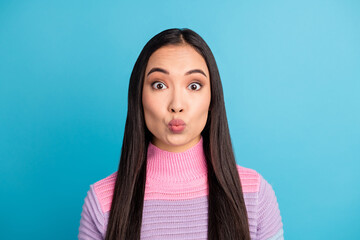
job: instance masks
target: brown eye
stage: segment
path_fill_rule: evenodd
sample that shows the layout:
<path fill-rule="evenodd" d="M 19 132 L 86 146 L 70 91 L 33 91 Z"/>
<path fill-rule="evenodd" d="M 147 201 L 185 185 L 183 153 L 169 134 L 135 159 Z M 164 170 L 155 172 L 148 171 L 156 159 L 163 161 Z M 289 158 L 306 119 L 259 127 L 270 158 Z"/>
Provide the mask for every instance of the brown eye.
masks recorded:
<path fill-rule="evenodd" d="M 161 82 L 154 82 L 152 85 L 153 88 L 157 90 L 166 89 L 167 88 L 165 84 Z"/>
<path fill-rule="evenodd" d="M 191 90 L 196 91 L 201 90 L 199 89 L 203 86 L 199 83 L 192 83 L 187 87 Z"/>

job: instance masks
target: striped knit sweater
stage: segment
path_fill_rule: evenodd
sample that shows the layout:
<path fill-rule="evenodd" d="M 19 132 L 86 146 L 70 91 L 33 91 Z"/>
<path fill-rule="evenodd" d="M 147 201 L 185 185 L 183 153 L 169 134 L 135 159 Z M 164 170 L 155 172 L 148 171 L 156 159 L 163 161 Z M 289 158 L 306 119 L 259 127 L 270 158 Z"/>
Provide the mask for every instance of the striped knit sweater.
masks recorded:
<path fill-rule="evenodd" d="M 163 151 L 150 143 L 148 148 L 147 163 L 147 175 L 144 199 L 143 214 L 141 230 L 141 239 L 147 240 L 184 239 L 207 239 L 208 209 L 208 192 L 206 160 L 203 150 L 203 138 L 197 144 L 184 152 L 178 153 Z M 276 197 L 271 185 L 257 172 L 237 165 L 248 215 L 251 240 L 262 239 L 274 240 L 283 239 L 283 227 Z M 105 237 L 116 177 L 117 172 L 91 185 L 84 202 L 81 216 L 78 239 L 104 239 Z"/>

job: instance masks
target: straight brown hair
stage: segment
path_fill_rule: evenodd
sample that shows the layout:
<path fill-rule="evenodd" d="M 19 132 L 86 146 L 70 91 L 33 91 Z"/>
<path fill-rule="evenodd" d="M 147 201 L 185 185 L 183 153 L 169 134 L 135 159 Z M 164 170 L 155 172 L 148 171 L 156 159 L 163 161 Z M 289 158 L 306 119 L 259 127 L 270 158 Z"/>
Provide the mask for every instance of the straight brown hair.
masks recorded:
<path fill-rule="evenodd" d="M 177 45 L 188 44 L 201 54 L 206 62 L 210 74 L 211 94 L 210 110 L 206 124 L 202 132 L 204 150 L 207 163 L 209 191 L 208 212 L 208 239 L 213 240 L 250 240 L 248 218 L 240 180 L 237 169 L 230 136 L 226 114 L 222 86 L 220 77 L 215 59 L 210 49 L 204 40 L 196 33 L 189 29 L 168 29 L 154 36 L 144 47 L 136 61 L 130 79 L 128 94 L 128 109 L 121 153 L 106 234 L 106 240 L 135 240 L 140 239 L 146 175 L 147 149 L 152 136 L 145 124 L 142 102 L 142 93 L 145 70 L 150 56 L 158 49 L 167 45 Z"/>

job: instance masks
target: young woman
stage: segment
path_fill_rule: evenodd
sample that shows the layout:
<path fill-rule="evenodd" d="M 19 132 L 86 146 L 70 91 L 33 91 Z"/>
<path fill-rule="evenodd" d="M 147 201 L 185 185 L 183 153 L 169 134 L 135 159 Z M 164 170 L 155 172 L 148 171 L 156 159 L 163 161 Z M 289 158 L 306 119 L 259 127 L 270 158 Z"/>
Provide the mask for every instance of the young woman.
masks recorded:
<path fill-rule="evenodd" d="M 210 239 L 214 240 L 257 239 L 283 239 L 283 226 L 275 194 L 271 186 L 261 175 L 254 170 L 236 165 L 229 132 L 220 77 L 213 54 L 203 39 L 196 33 L 188 29 L 169 29 L 158 34 L 145 45 L 136 62 L 130 78 L 128 97 L 128 111 L 119 166 L 117 171 L 109 176 L 91 185 L 86 197 L 82 210 L 78 239 L 127 239 Z"/>

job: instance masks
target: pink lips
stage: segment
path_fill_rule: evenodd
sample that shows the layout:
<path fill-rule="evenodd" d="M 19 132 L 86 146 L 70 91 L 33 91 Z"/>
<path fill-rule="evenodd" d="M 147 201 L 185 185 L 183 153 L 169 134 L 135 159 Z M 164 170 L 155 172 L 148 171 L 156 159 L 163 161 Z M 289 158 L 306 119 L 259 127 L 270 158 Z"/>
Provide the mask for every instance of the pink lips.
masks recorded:
<path fill-rule="evenodd" d="M 174 133 L 180 133 L 185 129 L 185 125 L 186 125 L 184 121 L 180 119 L 174 119 L 172 120 L 168 123 L 168 125 L 169 129 Z"/>

